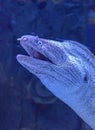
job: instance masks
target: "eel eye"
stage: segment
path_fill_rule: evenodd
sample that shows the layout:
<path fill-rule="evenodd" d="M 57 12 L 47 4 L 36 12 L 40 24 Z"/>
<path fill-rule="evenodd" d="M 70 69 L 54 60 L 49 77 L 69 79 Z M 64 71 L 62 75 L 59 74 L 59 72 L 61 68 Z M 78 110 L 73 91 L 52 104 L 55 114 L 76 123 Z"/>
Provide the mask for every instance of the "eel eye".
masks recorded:
<path fill-rule="evenodd" d="M 43 42 L 42 41 L 38 41 L 38 45 L 42 46 L 43 44 Z"/>

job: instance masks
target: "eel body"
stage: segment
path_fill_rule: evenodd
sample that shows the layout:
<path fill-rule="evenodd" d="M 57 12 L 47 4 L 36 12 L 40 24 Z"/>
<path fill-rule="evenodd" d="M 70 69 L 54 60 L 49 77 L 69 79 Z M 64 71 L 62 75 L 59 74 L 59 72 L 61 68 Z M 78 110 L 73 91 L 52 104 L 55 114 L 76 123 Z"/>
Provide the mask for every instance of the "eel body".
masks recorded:
<path fill-rule="evenodd" d="M 91 128 L 95 129 L 95 58 L 93 54 L 83 45 L 77 42 L 68 40 L 64 40 L 63 42 L 56 41 L 45 39 L 40 38 L 37 36 L 25 35 L 18 39 L 20 42 L 21 46 L 25 49 L 29 56 L 18 54 L 17 57 L 18 62 L 30 72 L 38 77 L 45 86 L 57 97 L 62 101 L 64 102 L 80 116 Z"/>

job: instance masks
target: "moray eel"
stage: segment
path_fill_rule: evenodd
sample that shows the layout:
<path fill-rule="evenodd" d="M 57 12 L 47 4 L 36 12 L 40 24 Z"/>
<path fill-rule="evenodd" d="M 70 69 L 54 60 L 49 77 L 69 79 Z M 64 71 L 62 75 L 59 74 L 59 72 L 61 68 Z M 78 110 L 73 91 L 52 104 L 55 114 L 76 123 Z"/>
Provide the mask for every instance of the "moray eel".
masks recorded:
<path fill-rule="evenodd" d="M 83 45 L 75 41 L 67 40 L 65 40 L 62 42 L 51 40 L 39 38 L 38 36 L 25 35 L 18 39 L 20 42 L 21 46 L 25 49 L 29 56 L 18 54 L 16 58 L 17 58 L 17 61 L 31 73 L 37 76 L 46 87 L 47 88 L 57 97 L 66 104 L 77 113 L 78 116 L 85 121 L 88 125 L 94 129 L 95 129 L 95 62 L 95 58 L 93 54 Z"/>

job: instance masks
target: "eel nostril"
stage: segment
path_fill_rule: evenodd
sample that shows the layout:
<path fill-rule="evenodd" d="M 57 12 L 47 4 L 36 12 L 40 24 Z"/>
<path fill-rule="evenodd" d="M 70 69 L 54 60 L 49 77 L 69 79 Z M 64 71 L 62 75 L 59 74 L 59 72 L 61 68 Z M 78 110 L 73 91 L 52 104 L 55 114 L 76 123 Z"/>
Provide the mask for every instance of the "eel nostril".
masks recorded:
<path fill-rule="evenodd" d="M 26 41 L 29 39 L 27 37 L 22 37 L 24 38 L 21 40 Z"/>
<path fill-rule="evenodd" d="M 20 39 L 22 38 L 17 38 L 18 41 L 22 40 Z"/>
<path fill-rule="evenodd" d="M 25 42 L 29 39 L 26 37 L 22 37 L 17 39 L 19 41 L 23 40 Z"/>

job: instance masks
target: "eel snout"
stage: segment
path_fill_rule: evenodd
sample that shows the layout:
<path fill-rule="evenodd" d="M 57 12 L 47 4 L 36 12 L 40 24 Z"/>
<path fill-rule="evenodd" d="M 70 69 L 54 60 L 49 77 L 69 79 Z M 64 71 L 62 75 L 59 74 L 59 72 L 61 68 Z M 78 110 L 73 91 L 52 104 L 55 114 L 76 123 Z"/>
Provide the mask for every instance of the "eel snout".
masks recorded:
<path fill-rule="evenodd" d="M 16 39 L 21 42 L 20 43 L 20 44 L 25 50 L 30 57 L 41 60 L 47 61 L 52 63 L 53 62 L 49 60 L 51 59 L 47 59 L 49 58 L 47 57 L 40 52 L 38 51 L 34 48 L 32 48 L 34 47 L 29 44 L 29 40 L 27 36 L 21 36 L 23 37 Z M 35 38 L 35 36 L 31 36 L 34 38 Z M 36 37 L 37 37 L 37 36 L 36 35 Z M 32 43 L 31 42 L 31 44 L 32 44 Z"/>

